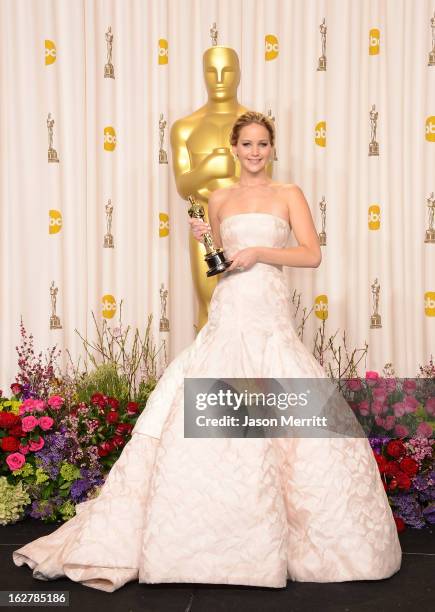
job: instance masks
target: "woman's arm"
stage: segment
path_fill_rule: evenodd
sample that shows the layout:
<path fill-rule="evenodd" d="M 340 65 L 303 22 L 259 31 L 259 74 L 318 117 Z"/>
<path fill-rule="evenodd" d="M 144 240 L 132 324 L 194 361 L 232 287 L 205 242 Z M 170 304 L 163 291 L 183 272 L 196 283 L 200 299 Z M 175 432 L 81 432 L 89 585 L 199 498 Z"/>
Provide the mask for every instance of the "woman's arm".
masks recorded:
<path fill-rule="evenodd" d="M 285 248 L 255 247 L 257 252 L 257 261 L 262 263 L 275 264 L 292 267 L 317 267 L 321 264 L 322 256 L 318 235 L 314 223 L 309 206 L 301 189 L 296 185 L 286 185 L 284 189 L 286 196 L 288 206 L 290 222 L 294 234 L 299 246 Z"/>

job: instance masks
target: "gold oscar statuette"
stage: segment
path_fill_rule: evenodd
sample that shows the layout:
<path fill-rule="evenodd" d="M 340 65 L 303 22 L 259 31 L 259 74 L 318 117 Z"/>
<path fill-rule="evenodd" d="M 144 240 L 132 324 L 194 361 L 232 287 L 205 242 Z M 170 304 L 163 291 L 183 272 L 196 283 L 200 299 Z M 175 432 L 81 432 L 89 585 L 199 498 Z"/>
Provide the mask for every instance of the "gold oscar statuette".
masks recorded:
<path fill-rule="evenodd" d="M 104 248 L 114 248 L 114 238 L 112 233 L 111 233 L 113 206 L 110 198 L 105 206 L 106 216 L 106 233 L 104 236 Z"/>
<path fill-rule="evenodd" d="M 317 71 L 326 71 L 327 66 L 326 49 L 326 39 L 327 31 L 326 20 L 325 17 L 319 27 L 321 36 L 322 54 L 318 59 L 318 64 Z"/>
<path fill-rule="evenodd" d="M 376 106 L 372 105 L 370 112 L 370 122 L 371 136 L 371 140 L 369 144 L 369 156 L 379 156 L 379 144 L 376 140 L 376 134 L 378 117 L 378 113 L 376 110 Z"/>
<path fill-rule="evenodd" d="M 164 131 L 166 127 L 167 123 L 162 112 L 161 112 L 159 120 L 159 142 L 160 140 L 159 149 L 159 164 L 168 164 L 167 152 L 163 147 L 164 135 Z"/>
<path fill-rule="evenodd" d="M 206 254 L 204 257 L 208 267 L 208 271 L 206 273 L 207 277 L 214 276 L 224 271 L 231 265 L 232 261 L 227 260 L 223 251 L 223 249 L 215 247 L 211 233 L 206 232 L 203 236 L 202 240 L 206 250 Z M 197 218 L 204 221 L 205 217 L 204 207 L 196 202 L 193 196 L 188 196 L 188 200 L 191 205 L 187 212 L 191 218 Z"/>
<path fill-rule="evenodd" d="M 431 66 L 435 66 L 435 11 L 434 9 L 434 14 L 431 20 L 432 43 L 432 47 L 430 52 L 429 53 L 429 58 L 428 65 Z"/>
<path fill-rule="evenodd" d="M 326 246 L 327 244 L 326 225 L 326 205 L 325 196 L 323 196 L 321 201 L 319 202 L 319 206 L 321 211 L 322 229 L 319 233 L 319 240 L 320 246 Z"/>
<path fill-rule="evenodd" d="M 166 312 L 167 304 L 168 290 L 164 288 L 164 284 L 162 282 L 160 289 L 161 311 L 161 315 L 159 325 L 159 332 L 169 332 L 169 320 L 167 317 Z"/>
<path fill-rule="evenodd" d="M 52 309 L 52 313 L 50 317 L 50 329 L 61 329 L 62 327 L 59 316 L 56 313 L 56 305 L 58 289 L 55 284 L 53 280 L 50 287 L 51 305 Z"/>
<path fill-rule="evenodd" d="M 370 328 L 374 329 L 375 328 L 382 328 L 381 320 L 381 316 L 378 311 L 379 307 L 379 301 L 380 287 L 377 277 L 371 287 L 373 303 L 373 313 L 370 320 Z"/>
<path fill-rule="evenodd" d="M 111 30 L 111 26 L 109 26 L 105 34 L 106 41 L 107 47 L 107 61 L 104 67 L 104 78 L 110 78 L 115 79 L 114 71 L 114 67 L 112 63 L 112 55 L 113 39 L 113 35 Z"/>
<path fill-rule="evenodd" d="M 434 225 L 435 217 L 435 199 L 433 191 L 427 199 L 427 204 L 429 216 L 429 226 L 426 231 L 425 238 L 425 243 L 435 243 L 435 229 Z"/>
<path fill-rule="evenodd" d="M 48 140 L 48 163 L 59 163 L 57 152 L 53 147 L 53 140 L 54 124 L 55 124 L 54 120 L 51 116 L 51 113 L 49 113 L 47 118 Z"/>

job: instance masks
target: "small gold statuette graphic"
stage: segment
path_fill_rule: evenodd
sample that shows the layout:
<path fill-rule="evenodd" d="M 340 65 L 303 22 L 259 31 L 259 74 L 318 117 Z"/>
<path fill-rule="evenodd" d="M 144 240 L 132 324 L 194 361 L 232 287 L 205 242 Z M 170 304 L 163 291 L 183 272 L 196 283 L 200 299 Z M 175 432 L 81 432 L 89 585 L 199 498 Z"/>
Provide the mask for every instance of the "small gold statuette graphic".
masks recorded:
<path fill-rule="evenodd" d="M 48 138 L 48 163 L 59 163 L 59 158 L 58 160 L 57 151 L 53 147 L 53 136 L 54 120 L 51 116 L 51 113 L 49 113 L 47 118 Z"/>
<path fill-rule="evenodd" d="M 432 47 L 430 52 L 429 53 L 429 58 L 428 65 L 431 66 L 435 66 L 435 11 L 434 9 L 434 14 L 431 20 L 432 43 Z"/>
<path fill-rule="evenodd" d="M 274 125 L 275 125 L 275 116 L 273 116 L 272 111 L 271 109 L 268 109 L 267 114 L 267 116 Z M 276 145 L 274 148 L 274 161 L 278 161 L 276 150 Z"/>
<path fill-rule="evenodd" d="M 326 51 L 326 37 L 327 31 L 326 20 L 325 17 L 319 27 L 321 36 L 322 54 L 318 60 L 318 64 L 317 71 L 326 71 L 327 64 Z"/>
<path fill-rule="evenodd" d="M 114 248 L 114 238 L 111 232 L 112 220 L 113 206 L 110 198 L 105 206 L 106 216 L 106 233 L 104 236 L 104 248 Z"/>
<path fill-rule="evenodd" d="M 167 302 L 168 290 L 164 289 L 164 285 L 162 282 L 160 289 L 161 310 L 161 314 L 159 326 L 159 330 L 162 332 L 169 332 L 169 320 L 167 317 L 166 312 Z"/>
<path fill-rule="evenodd" d="M 319 205 L 321 212 L 322 229 L 319 233 L 319 241 L 321 246 L 326 246 L 327 242 L 327 238 L 325 229 L 326 227 L 326 205 L 325 196 L 323 196 L 321 202 L 320 200 Z"/>
<path fill-rule="evenodd" d="M 113 35 L 111 30 L 111 26 L 109 26 L 107 32 L 106 30 L 105 36 L 107 47 L 107 61 L 104 67 L 104 78 L 110 78 L 115 79 L 114 71 L 114 67 L 112 63 L 112 55 L 113 39 Z"/>
<path fill-rule="evenodd" d="M 378 311 L 379 309 L 379 301 L 380 287 L 377 277 L 371 287 L 373 302 L 373 314 L 371 315 L 371 319 L 370 328 L 382 328 L 381 320 L 381 316 Z"/>
<path fill-rule="evenodd" d="M 435 216 L 435 203 L 434 192 L 432 192 L 427 200 L 427 204 L 429 216 L 429 226 L 426 231 L 425 238 L 425 243 L 435 243 L 435 230 L 434 226 Z"/>
<path fill-rule="evenodd" d="M 164 133 L 165 128 L 167 124 L 166 120 L 164 120 L 164 116 L 161 112 L 159 120 L 159 138 L 160 142 L 159 147 L 159 164 L 168 164 L 167 152 L 163 149 Z"/>
<path fill-rule="evenodd" d="M 59 316 L 56 315 L 56 302 L 58 289 L 55 285 L 53 280 L 50 287 L 51 303 L 52 313 L 50 317 L 50 329 L 61 329 L 62 327 Z"/>
<path fill-rule="evenodd" d="M 203 235 L 203 243 L 206 249 L 206 254 L 204 258 L 209 268 L 206 273 L 207 277 L 213 276 L 222 272 L 223 272 L 231 265 L 232 261 L 226 260 L 223 249 L 214 247 L 212 235 L 208 232 Z M 191 205 L 187 212 L 191 218 L 197 218 L 204 221 L 205 214 L 203 206 L 195 201 L 194 197 L 190 195 L 187 199 Z"/>
<path fill-rule="evenodd" d="M 371 140 L 369 144 L 369 151 L 368 156 L 379 156 L 379 144 L 376 140 L 376 134 L 378 117 L 378 113 L 376 110 L 376 106 L 372 105 L 370 112 L 370 122 L 371 136 Z"/>
<path fill-rule="evenodd" d="M 216 22 L 213 22 L 212 26 L 209 31 L 211 39 L 211 46 L 217 46 L 217 43 L 218 31 L 216 27 Z"/>

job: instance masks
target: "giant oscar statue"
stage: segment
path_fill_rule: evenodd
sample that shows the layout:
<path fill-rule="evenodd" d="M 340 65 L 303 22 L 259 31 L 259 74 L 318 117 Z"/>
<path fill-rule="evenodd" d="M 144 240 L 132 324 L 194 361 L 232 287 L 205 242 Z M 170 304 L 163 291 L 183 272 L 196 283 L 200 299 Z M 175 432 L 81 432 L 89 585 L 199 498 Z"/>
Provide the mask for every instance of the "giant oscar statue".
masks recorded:
<path fill-rule="evenodd" d="M 188 116 L 176 121 L 171 128 L 170 137 L 175 178 L 178 192 L 183 199 L 193 196 L 198 203 L 203 205 L 206 219 L 208 219 L 208 199 L 211 192 L 218 188 L 225 187 L 238 182 L 240 170 L 231 153 L 229 139 L 232 126 L 239 115 L 249 110 L 238 103 L 237 90 L 240 80 L 240 69 L 238 56 L 234 49 L 222 46 L 212 46 L 206 50 L 203 56 L 203 70 L 208 96 L 207 103 Z M 220 275 L 207 277 L 207 265 L 204 259 L 204 247 L 190 234 L 190 256 L 193 280 L 199 303 L 197 330 L 200 330 L 207 320 L 210 299 Z M 271 165 L 268 169 L 270 175 Z"/>

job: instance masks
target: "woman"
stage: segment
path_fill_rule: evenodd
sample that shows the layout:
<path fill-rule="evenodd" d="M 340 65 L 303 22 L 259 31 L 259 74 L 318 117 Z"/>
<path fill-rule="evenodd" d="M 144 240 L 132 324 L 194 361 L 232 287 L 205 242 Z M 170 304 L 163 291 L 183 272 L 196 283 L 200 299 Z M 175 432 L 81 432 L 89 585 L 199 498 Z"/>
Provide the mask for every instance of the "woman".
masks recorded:
<path fill-rule="evenodd" d="M 264 169 L 274 149 L 273 124 L 261 113 L 247 113 L 237 119 L 231 134 L 232 151 L 240 159 L 241 171 L 239 184 L 213 193 L 209 203 L 210 226 L 217 244 L 222 245 L 232 265 L 223 273 L 211 299 L 208 321 L 191 344 L 167 367 L 136 424 L 132 437 L 106 479 L 98 497 L 75 506 L 78 514 L 49 535 L 31 542 L 12 553 L 15 564 L 31 566 L 35 578 L 52 579 L 65 575 L 88 586 L 112 592 L 131 580 L 150 583 L 189 582 L 285 587 L 287 580 L 326 582 L 388 578 L 400 568 L 401 552 L 394 520 L 369 443 L 366 438 L 184 438 L 184 378 L 327 378 L 326 373 L 300 340 L 293 328 L 282 266 L 317 267 L 321 260 L 319 244 L 307 202 L 298 186 L 275 183 L 268 178 Z M 198 220 L 189 220 L 197 240 L 209 226 Z M 286 248 L 291 226 L 299 246 Z"/>

